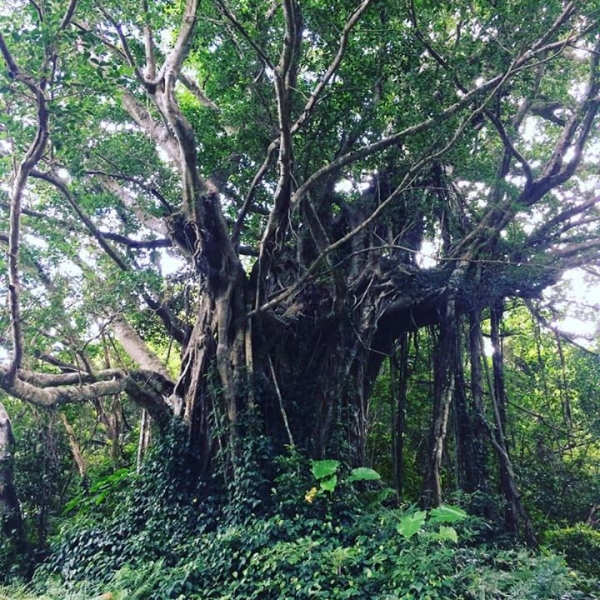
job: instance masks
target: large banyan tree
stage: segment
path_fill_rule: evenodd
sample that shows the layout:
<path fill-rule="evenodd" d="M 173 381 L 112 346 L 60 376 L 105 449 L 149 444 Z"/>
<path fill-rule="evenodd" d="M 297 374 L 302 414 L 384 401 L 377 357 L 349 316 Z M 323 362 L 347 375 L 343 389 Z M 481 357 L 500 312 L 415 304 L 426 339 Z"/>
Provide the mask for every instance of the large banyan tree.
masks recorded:
<path fill-rule="evenodd" d="M 430 448 L 424 471 L 424 504 L 441 502 L 440 472 L 451 407 L 457 402 L 466 483 L 478 486 L 482 442 L 495 451 L 500 482 L 515 524 L 525 519 L 503 431 L 503 384 L 499 329 L 507 298 L 535 299 L 567 269 L 599 260 L 597 155 L 600 96 L 600 2 L 489 0 L 434 2 L 427 0 L 294 0 L 80 1 L 10 0 L 1 11 L 0 153 L 3 293 L 0 385 L 7 394 L 46 408 L 125 393 L 143 408 L 160 431 L 174 416 L 184 421 L 198 477 L 222 468 L 234 476 L 248 412 L 276 451 L 292 444 L 314 457 L 344 456 L 351 464 L 364 464 L 370 396 L 382 362 L 424 326 L 435 332 Z M 491 386 L 483 374 L 482 320 L 496 345 Z"/>

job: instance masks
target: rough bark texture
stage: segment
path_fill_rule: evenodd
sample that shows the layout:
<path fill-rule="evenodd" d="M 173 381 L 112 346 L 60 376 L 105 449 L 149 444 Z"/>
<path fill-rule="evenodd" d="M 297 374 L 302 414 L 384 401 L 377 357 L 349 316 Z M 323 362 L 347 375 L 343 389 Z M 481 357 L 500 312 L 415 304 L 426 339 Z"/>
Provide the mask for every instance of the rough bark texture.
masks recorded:
<path fill-rule="evenodd" d="M 10 420 L 4 406 L 0 402 L 0 523 L 2 534 L 12 540 L 18 549 L 22 550 L 26 545 L 26 541 L 21 512 L 14 480 L 14 440 Z"/>

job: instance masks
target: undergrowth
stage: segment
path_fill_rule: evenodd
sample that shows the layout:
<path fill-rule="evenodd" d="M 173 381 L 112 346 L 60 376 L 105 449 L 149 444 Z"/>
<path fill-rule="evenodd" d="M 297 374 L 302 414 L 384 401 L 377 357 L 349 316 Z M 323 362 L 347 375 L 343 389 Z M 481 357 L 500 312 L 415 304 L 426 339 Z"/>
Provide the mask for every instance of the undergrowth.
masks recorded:
<path fill-rule="evenodd" d="M 208 482 L 192 486 L 186 454 L 162 449 L 149 461 L 142 476 L 120 473 L 96 487 L 94 492 L 79 502 L 79 514 L 65 521 L 69 524 L 55 540 L 51 554 L 26 587 L 17 583 L 0 591 L 0 600 L 60 599 L 145 600 L 204 600 L 304 598 L 406 600 L 501 600 L 581 600 L 598 598 L 600 587 L 589 571 L 585 577 L 574 571 L 556 554 L 533 554 L 521 548 L 497 546 L 491 538 L 488 524 L 467 515 L 457 506 L 425 512 L 412 507 L 396 508 L 375 473 L 369 469 L 348 470 L 335 461 L 318 461 L 311 464 L 294 451 L 276 461 L 272 487 L 252 484 L 252 461 L 238 467 L 240 477 L 247 477 L 244 510 L 232 505 L 239 497 L 234 490 Z"/>

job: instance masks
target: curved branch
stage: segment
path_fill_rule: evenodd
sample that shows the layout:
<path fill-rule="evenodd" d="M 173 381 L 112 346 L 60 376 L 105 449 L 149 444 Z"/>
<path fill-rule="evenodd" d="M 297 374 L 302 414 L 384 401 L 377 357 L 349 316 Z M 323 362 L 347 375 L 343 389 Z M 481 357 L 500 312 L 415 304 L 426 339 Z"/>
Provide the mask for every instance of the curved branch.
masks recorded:
<path fill-rule="evenodd" d="M 20 371 L 10 382 L 8 369 L 0 366 L 0 387 L 9 394 L 24 401 L 43 407 L 49 408 L 68 403 L 77 403 L 91 400 L 108 395 L 114 395 L 125 391 L 126 383 L 126 375 L 124 371 L 113 374 L 111 379 L 95 381 L 84 385 L 70 384 L 53 387 L 39 387 L 27 381 L 24 377 L 25 373 Z M 62 377 L 74 375 L 78 377 L 80 373 L 63 375 Z"/>
<path fill-rule="evenodd" d="M 75 13 L 76 8 L 78 0 L 71 0 L 63 17 L 60 24 L 60 29 L 65 30 L 70 24 Z"/>
<path fill-rule="evenodd" d="M 275 67 L 271 60 L 266 53 L 252 38 L 246 30 L 232 13 L 227 8 L 222 0 L 214 0 L 217 7 L 226 18 L 230 21 L 233 26 L 251 46 L 256 53 L 262 63 L 268 68 L 273 71 L 275 71 Z"/>
<path fill-rule="evenodd" d="M 600 201 L 600 196 L 596 196 L 591 200 L 569 208 L 563 211 L 548 221 L 544 223 L 530 234 L 527 244 L 530 247 L 547 242 L 552 230 L 556 227 L 564 223 L 573 217 L 578 215 L 597 205 Z"/>
<path fill-rule="evenodd" d="M 197 20 L 196 14 L 199 6 L 199 0 L 187 0 L 184 11 L 183 22 L 173 49 L 164 62 L 154 83 L 156 84 L 162 80 L 166 80 L 166 88 L 173 85 L 179 76 L 182 64 L 186 57 L 189 46 Z"/>
<path fill-rule="evenodd" d="M 297 208 L 308 192 L 326 177 L 338 171 L 342 168 L 400 143 L 408 137 L 429 130 L 452 117 L 489 91 L 494 90 L 501 85 L 512 72 L 510 70 L 505 74 L 498 75 L 480 86 L 470 91 L 457 102 L 444 110 L 440 114 L 408 127 L 401 131 L 380 140 L 363 146 L 354 151 L 343 154 L 315 172 L 297 189 L 292 198 L 292 207 Z"/>
<path fill-rule="evenodd" d="M 126 272 L 131 270 L 130 266 L 112 247 L 106 240 L 103 234 L 79 207 L 75 199 L 65 184 L 52 174 L 37 171 L 33 169 L 31 175 L 47 182 L 55 186 L 64 196 L 70 205 L 97 241 L 100 246 L 119 268 Z M 152 297 L 146 290 L 141 290 L 141 294 L 149 308 L 156 312 L 163 322 L 168 331 L 180 343 L 185 343 L 187 336 L 187 329 L 175 315 L 171 314 L 170 310 Z"/>
<path fill-rule="evenodd" d="M 19 270 L 20 232 L 20 226 L 23 196 L 29 176 L 41 158 L 47 146 L 49 135 L 48 125 L 49 117 L 47 101 L 44 91 L 44 79 L 38 84 L 33 77 L 21 71 L 6 44 L 0 31 L 0 50 L 13 79 L 21 82 L 34 94 L 36 101 L 36 113 L 37 127 L 35 136 L 17 170 L 11 194 L 8 263 L 8 297 L 10 320 L 13 342 L 13 356 L 6 376 L 9 383 L 15 376 L 17 371 L 21 366 L 23 355 L 23 336 L 21 324 L 20 297 L 21 284 Z"/>

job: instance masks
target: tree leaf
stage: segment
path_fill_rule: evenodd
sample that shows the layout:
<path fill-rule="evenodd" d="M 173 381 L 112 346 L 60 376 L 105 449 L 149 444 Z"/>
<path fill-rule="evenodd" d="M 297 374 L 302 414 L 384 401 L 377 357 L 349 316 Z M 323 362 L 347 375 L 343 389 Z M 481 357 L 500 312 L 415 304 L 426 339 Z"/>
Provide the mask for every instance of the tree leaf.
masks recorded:
<path fill-rule="evenodd" d="M 435 508 L 430 511 L 430 521 L 435 524 L 442 523 L 454 523 L 463 520 L 468 516 L 465 511 L 458 507 L 450 505 L 442 505 L 436 508 Z"/>
<path fill-rule="evenodd" d="M 399 534 L 408 539 L 415 535 L 422 527 L 426 519 L 427 514 L 426 511 L 416 511 L 416 512 L 405 515 L 398 524 L 396 528 Z"/>
<path fill-rule="evenodd" d="M 360 467 L 352 470 L 350 475 L 348 479 L 349 482 L 358 481 L 368 481 L 381 480 L 381 475 L 374 470 L 366 467 Z"/>
<path fill-rule="evenodd" d="M 453 527 L 442 525 L 441 524 L 438 533 L 437 531 L 436 538 L 442 541 L 448 540 L 457 543 L 458 541 L 458 536 L 456 531 Z"/>
<path fill-rule="evenodd" d="M 336 489 L 338 479 L 335 474 L 330 477 L 320 480 L 320 488 L 331 493 Z"/>
<path fill-rule="evenodd" d="M 319 460 L 317 461 L 312 461 L 312 472 L 315 478 L 319 480 L 330 476 L 337 472 L 340 463 L 336 460 Z"/>

